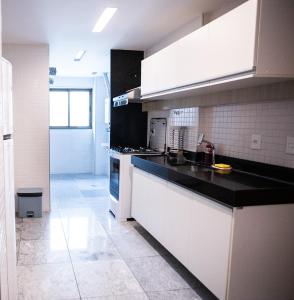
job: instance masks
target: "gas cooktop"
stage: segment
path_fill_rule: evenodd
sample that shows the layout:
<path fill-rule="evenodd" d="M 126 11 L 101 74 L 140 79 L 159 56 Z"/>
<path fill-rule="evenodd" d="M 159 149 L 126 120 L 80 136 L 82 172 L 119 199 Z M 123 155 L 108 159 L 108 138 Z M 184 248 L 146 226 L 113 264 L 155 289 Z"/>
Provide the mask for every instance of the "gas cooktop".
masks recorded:
<path fill-rule="evenodd" d="M 149 148 L 141 147 L 137 148 L 125 147 L 117 146 L 119 147 L 112 147 L 111 150 L 124 154 L 159 154 L 161 153 L 157 151 Z"/>

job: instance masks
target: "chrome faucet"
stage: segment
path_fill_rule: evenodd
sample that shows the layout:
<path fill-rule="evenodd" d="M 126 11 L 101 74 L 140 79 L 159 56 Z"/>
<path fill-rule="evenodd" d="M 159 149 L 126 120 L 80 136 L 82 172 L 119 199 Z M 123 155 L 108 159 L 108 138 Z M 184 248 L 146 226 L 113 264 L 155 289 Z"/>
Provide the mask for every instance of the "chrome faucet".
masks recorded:
<path fill-rule="evenodd" d="M 215 162 L 215 147 L 213 143 L 209 141 L 204 139 L 205 135 L 202 133 L 200 133 L 198 138 L 196 150 L 197 153 L 197 147 L 204 143 L 209 144 L 212 149 L 212 163 L 214 166 Z"/>

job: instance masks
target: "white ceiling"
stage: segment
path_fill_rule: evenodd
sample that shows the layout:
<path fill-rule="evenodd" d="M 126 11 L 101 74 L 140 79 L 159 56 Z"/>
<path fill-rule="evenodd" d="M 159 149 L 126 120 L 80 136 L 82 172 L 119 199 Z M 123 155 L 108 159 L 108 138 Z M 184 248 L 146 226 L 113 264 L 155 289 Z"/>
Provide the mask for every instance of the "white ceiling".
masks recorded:
<path fill-rule="evenodd" d="M 218 8 L 224 3 L 233 0 L 70 0 L 2 0 L 3 34 L 3 43 L 48 43 L 50 47 L 50 66 L 56 66 L 59 76 L 90 76 L 92 72 L 102 73 L 109 71 L 109 49 L 121 49 L 145 50 L 152 47 L 174 31 L 195 19 L 204 12 L 212 11 Z M 105 7 L 117 7 L 118 11 L 102 33 L 91 33 L 98 17 Z M 73 59 L 80 48 L 88 51 L 81 62 L 74 62 Z"/>

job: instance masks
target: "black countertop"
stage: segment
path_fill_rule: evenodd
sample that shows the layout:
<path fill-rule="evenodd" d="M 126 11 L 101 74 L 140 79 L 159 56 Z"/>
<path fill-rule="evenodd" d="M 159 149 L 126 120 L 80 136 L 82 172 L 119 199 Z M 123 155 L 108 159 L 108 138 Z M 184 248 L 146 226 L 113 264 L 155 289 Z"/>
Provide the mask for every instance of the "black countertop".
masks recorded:
<path fill-rule="evenodd" d="M 229 207 L 238 207 L 260 205 L 294 203 L 294 185 L 281 181 L 245 172 L 234 170 L 227 174 L 221 174 L 217 171 L 211 168 L 187 163 L 188 164 L 178 166 L 171 164 L 166 156 L 132 156 L 132 164 L 136 167 L 154 175 L 188 189 L 196 193 L 200 194 Z"/>

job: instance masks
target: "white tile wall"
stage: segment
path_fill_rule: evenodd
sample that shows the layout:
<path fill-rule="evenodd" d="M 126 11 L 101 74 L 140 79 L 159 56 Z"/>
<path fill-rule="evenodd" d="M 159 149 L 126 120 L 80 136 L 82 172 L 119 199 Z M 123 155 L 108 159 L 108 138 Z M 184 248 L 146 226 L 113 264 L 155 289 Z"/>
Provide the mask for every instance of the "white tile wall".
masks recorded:
<path fill-rule="evenodd" d="M 176 109 L 170 110 L 169 119 L 169 128 L 168 132 L 169 134 L 168 145 L 172 147 L 172 133 L 173 129 L 177 129 L 180 127 L 185 127 L 184 134 L 184 150 L 196 151 L 196 144 L 198 133 L 198 125 L 199 121 L 198 119 L 199 115 L 198 111 L 199 111 L 198 107 L 191 107 L 193 108 L 188 108 Z M 177 146 L 177 141 L 175 143 Z"/>
<path fill-rule="evenodd" d="M 286 154 L 286 144 L 287 136 L 294 136 L 294 101 L 283 101 L 281 102 L 257 103 L 246 104 L 226 105 L 201 108 L 199 116 L 200 131 L 205 133 L 207 139 L 212 141 L 216 146 L 216 152 L 223 155 L 245 159 L 294 168 L 294 155 Z M 261 149 L 257 150 L 251 149 L 251 136 L 254 134 L 261 135 Z"/>
<path fill-rule="evenodd" d="M 42 187 L 44 191 L 43 198 L 43 210 L 49 211 L 49 94 L 48 79 L 49 57 L 49 49 L 48 45 L 3 45 L 3 56 L 11 62 L 13 67 L 13 94 L 14 116 L 14 134 L 15 156 L 15 188 L 26 187 Z"/>
<path fill-rule="evenodd" d="M 179 132 L 180 128 L 184 128 L 184 149 L 186 150 L 195 151 L 196 147 L 196 143 L 198 134 L 198 107 L 189 108 L 177 109 L 165 111 L 153 111 L 148 113 L 149 124 L 151 118 L 158 118 L 160 117 L 167 118 L 167 146 L 172 147 L 177 147 L 178 143 L 179 136 Z M 164 141 L 159 141 L 160 144 Z M 161 137 L 162 140 L 162 134 Z"/>
<path fill-rule="evenodd" d="M 214 143 L 216 147 L 216 153 L 223 155 L 277 165 L 294 168 L 294 155 L 286 154 L 286 144 L 287 136 L 294 136 L 294 101 L 277 101 L 273 102 L 268 102 L 241 104 L 222 105 L 206 107 L 177 109 L 164 112 L 168 119 L 168 127 L 169 137 L 173 128 L 180 126 L 186 126 L 186 130 L 184 147 L 186 150 L 195 151 L 196 147 L 198 134 L 202 131 L 205 135 L 206 139 Z M 261 149 L 257 150 L 251 149 L 251 136 L 254 134 L 261 135 Z M 153 115 L 160 114 L 160 112 L 151 111 L 148 115 Z M 169 139 L 169 146 L 171 140 Z"/>

